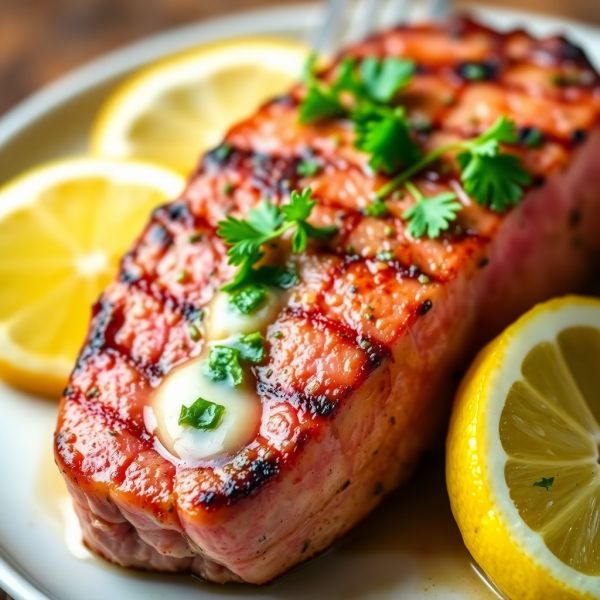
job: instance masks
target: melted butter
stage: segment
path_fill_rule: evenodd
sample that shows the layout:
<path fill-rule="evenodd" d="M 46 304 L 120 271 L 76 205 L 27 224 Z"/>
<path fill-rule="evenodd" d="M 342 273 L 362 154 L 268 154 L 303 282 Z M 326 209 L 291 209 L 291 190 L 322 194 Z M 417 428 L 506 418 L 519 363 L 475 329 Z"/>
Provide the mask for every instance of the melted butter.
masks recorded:
<path fill-rule="evenodd" d="M 259 331 L 264 333 L 269 325 L 274 322 L 287 300 L 287 292 L 281 289 L 269 288 L 265 300 L 251 315 L 245 315 L 230 303 L 230 295 L 224 292 L 218 292 L 208 307 L 207 316 L 204 321 L 204 335 L 207 340 L 222 340 L 238 334 L 247 334 Z"/>
<path fill-rule="evenodd" d="M 204 337 L 207 342 L 202 356 L 178 368 L 166 377 L 155 391 L 150 409 L 144 416 L 147 430 L 154 434 L 162 446 L 172 457 L 187 462 L 196 462 L 233 454 L 252 441 L 259 432 L 262 406 L 255 392 L 254 379 L 250 369 L 246 369 L 242 385 L 234 387 L 224 382 L 212 382 L 205 373 L 205 364 L 212 346 L 219 344 L 234 347 L 239 336 L 257 332 L 265 333 L 268 326 L 275 321 L 279 313 L 287 301 L 288 291 L 270 288 L 263 303 L 250 315 L 242 314 L 230 301 L 230 295 L 224 292 L 218 292 L 207 309 L 207 315 L 203 324 Z M 178 424 L 182 406 L 190 407 L 199 397 L 223 406 L 225 410 L 219 426 L 210 432 L 189 427 Z"/>
<path fill-rule="evenodd" d="M 261 413 L 261 404 L 253 389 L 247 383 L 250 378 L 247 372 L 242 385 L 235 387 L 223 382 L 213 382 L 205 374 L 206 355 L 178 368 L 164 379 L 154 395 L 152 417 L 146 416 L 146 427 L 155 434 L 166 449 L 177 458 L 187 462 L 212 459 L 222 455 L 229 455 L 236 452 L 254 439 L 259 430 Z M 193 427 L 178 425 L 182 405 L 190 407 L 199 397 L 223 405 L 225 409 L 220 425 L 211 431 L 198 430 Z"/>

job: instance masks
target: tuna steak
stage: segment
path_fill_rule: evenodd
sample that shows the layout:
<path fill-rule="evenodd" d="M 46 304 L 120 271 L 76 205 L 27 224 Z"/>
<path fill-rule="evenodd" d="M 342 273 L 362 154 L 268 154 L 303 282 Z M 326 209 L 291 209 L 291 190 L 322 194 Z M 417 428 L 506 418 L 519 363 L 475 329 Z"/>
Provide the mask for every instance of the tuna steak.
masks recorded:
<path fill-rule="evenodd" d="M 402 192 L 389 199 L 387 217 L 365 216 L 364 209 L 386 179 L 367 169 L 368 157 L 354 149 L 352 125 L 343 118 L 305 127 L 298 124 L 298 105 L 305 91 L 301 84 L 229 131 L 223 146 L 205 156 L 180 199 L 155 211 L 148 225 L 123 261 L 119 274 L 94 307 L 89 333 L 62 401 L 55 439 L 56 460 L 73 496 L 88 547 L 121 566 L 171 572 L 192 572 L 208 581 L 265 583 L 325 549 L 374 509 L 384 495 L 408 479 L 423 451 L 440 437 L 460 370 L 484 342 L 535 303 L 582 287 L 600 250 L 600 81 L 581 50 L 562 38 L 535 39 L 523 31 L 498 33 L 464 18 L 442 24 L 398 27 L 348 49 L 342 56 L 411 57 L 418 65 L 417 75 L 399 99 L 415 124 L 416 141 L 426 150 L 452 139 L 475 136 L 505 114 L 519 127 L 521 143 L 509 149 L 521 157 L 534 182 L 517 208 L 501 215 L 471 202 L 461 189 L 451 160 L 422 174 L 415 182 L 426 194 L 452 189 L 465 207 L 449 231 L 437 239 L 412 239 L 401 216 L 413 200 Z M 336 224 L 340 233 L 324 243 L 310 245 L 307 252 L 290 258 L 300 277 L 265 330 L 267 358 L 254 368 L 250 393 L 260 406 L 259 421 L 250 440 L 235 452 L 196 462 L 178 460 L 163 448 L 147 418 L 152 399 L 168 375 L 200 355 L 205 347 L 201 314 L 210 315 L 211 300 L 234 274 L 215 226 L 227 215 L 243 216 L 264 197 L 286 203 L 290 190 L 311 186 L 318 203 L 310 220 L 316 225 Z M 298 176 L 298 163 L 310 158 L 322 167 L 312 176 Z"/>

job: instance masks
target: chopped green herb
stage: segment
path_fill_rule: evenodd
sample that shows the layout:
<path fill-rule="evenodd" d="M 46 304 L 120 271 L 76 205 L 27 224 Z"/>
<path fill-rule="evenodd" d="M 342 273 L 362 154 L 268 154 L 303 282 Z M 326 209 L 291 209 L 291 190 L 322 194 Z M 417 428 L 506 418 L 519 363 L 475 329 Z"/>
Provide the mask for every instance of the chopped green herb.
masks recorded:
<path fill-rule="evenodd" d="M 320 170 L 322 168 L 320 163 L 315 160 L 304 160 L 299 162 L 296 169 L 298 175 L 304 177 L 308 177 L 316 175 Z"/>
<path fill-rule="evenodd" d="M 364 315 L 367 320 L 370 321 L 374 319 L 374 315 L 370 313 L 367 313 Z"/>
<path fill-rule="evenodd" d="M 421 284 L 425 284 L 430 282 L 430 278 L 426 275 L 424 274 L 420 274 L 418 278 L 418 280 Z"/>
<path fill-rule="evenodd" d="M 418 238 L 426 234 L 431 238 L 437 237 L 441 231 L 448 229 L 450 222 L 456 219 L 456 213 L 463 207 L 456 199 L 456 194 L 452 192 L 446 192 L 433 197 L 425 198 L 421 192 L 411 183 L 407 183 L 406 187 L 413 196 L 415 200 L 415 204 L 404 212 L 402 216 L 408 221 L 408 231 L 413 237 Z"/>
<path fill-rule="evenodd" d="M 327 238 L 338 229 L 334 226 L 317 228 L 306 222 L 317 202 L 312 199 L 312 190 L 306 187 L 302 192 L 292 191 L 289 204 L 280 207 L 263 200 L 259 206 L 250 210 L 247 219 L 243 220 L 229 217 L 218 223 L 217 233 L 230 247 L 228 251 L 229 263 L 240 267 L 232 282 L 223 287 L 223 291 L 232 292 L 251 282 L 267 283 L 266 279 L 278 280 L 285 279 L 289 283 L 291 279 L 290 275 L 285 276 L 282 268 L 265 266 L 255 270 L 252 266 L 265 255 L 261 251 L 262 245 L 281 236 L 291 228 L 295 228 L 292 243 L 293 253 L 305 251 L 308 238 L 321 239 Z"/>
<path fill-rule="evenodd" d="M 381 171 L 390 174 L 401 168 L 409 167 L 419 160 L 420 152 L 410 136 L 410 129 L 405 109 L 401 107 L 392 108 L 366 104 L 360 106 L 352 112 L 352 120 L 354 121 L 355 141 L 355 147 L 370 155 L 369 165 L 375 171 Z"/>
<path fill-rule="evenodd" d="M 464 150 L 457 158 L 462 171 L 461 178 L 465 191 L 476 200 L 478 204 L 489 205 L 498 212 L 502 212 L 510 205 L 516 205 L 523 195 L 522 186 L 529 184 L 531 180 L 530 175 L 522 168 L 520 159 L 512 154 L 500 154 L 500 143 L 516 143 L 517 139 L 514 124 L 503 116 L 498 119 L 492 127 L 480 136 L 464 144 Z"/>
<path fill-rule="evenodd" d="M 433 129 L 433 123 L 429 120 L 422 118 L 411 122 L 412 128 L 417 131 L 423 133 L 430 133 Z"/>
<path fill-rule="evenodd" d="M 230 195 L 233 191 L 235 189 L 235 185 L 231 182 L 226 182 L 223 186 L 223 194 L 226 195 Z"/>
<path fill-rule="evenodd" d="M 355 254 L 355 250 L 353 246 L 352 245 L 348 245 L 346 248 L 346 253 L 350 255 L 354 255 Z"/>
<path fill-rule="evenodd" d="M 210 431 L 214 430 L 219 426 L 226 408 L 221 405 L 211 402 L 200 397 L 190 407 L 182 406 L 178 422 L 179 425 L 189 426 L 202 431 Z"/>
<path fill-rule="evenodd" d="M 267 294 L 267 289 L 265 285 L 249 283 L 231 294 L 230 299 L 230 303 L 238 309 L 243 314 L 247 315 L 251 313 L 264 302 Z"/>
<path fill-rule="evenodd" d="M 199 242 L 203 240 L 206 234 L 199 232 L 192 234 L 188 238 L 190 243 L 195 243 Z"/>
<path fill-rule="evenodd" d="M 558 87 L 564 87 L 569 86 L 580 85 L 582 80 L 580 73 L 574 72 L 569 73 L 559 73 L 552 75 L 551 80 L 552 84 Z"/>
<path fill-rule="evenodd" d="M 539 129 L 535 128 L 528 128 L 523 135 L 521 140 L 524 145 L 529 148 L 537 148 L 541 146 L 544 142 L 544 135 Z"/>
<path fill-rule="evenodd" d="M 487 79 L 487 72 L 484 66 L 480 64 L 474 63 L 468 63 L 462 66 L 461 73 L 464 78 L 473 81 L 478 81 Z"/>
<path fill-rule="evenodd" d="M 272 333 L 272 337 L 276 339 L 280 339 L 283 337 L 283 333 L 280 331 L 276 331 Z"/>
<path fill-rule="evenodd" d="M 382 103 L 386 103 L 390 102 L 396 93 L 410 82 L 415 71 L 416 66 L 414 62 L 393 57 L 388 57 L 382 60 L 375 57 L 366 57 L 360 64 L 359 70 L 366 95 L 371 101 Z"/>
<path fill-rule="evenodd" d="M 391 226 L 385 226 L 384 230 L 384 234 L 388 237 L 390 237 L 394 235 L 395 233 L 395 231 L 393 227 Z"/>
<path fill-rule="evenodd" d="M 86 399 L 87 398 L 92 398 L 97 397 L 100 393 L 99 389 L 97 387 L 93 386 L 94 387 L 89 388 L 85 394 Z"/>
<path fill-rule="evenodd" d="M 369 341 L 364 338 L 361 338 L 358 343 L 361 348 L 365 350 L 370 348 L 372 345 Z"/>
<path fill-rule="evenodd" d="M 110 430 L 108 431 L 109 435 L 113 436 L 113 437 L 117 435 L 118 432 L 114 430 Z"/>
<path fill-rule="evenodd" d="M 394 254 L 392 251 L 388 250 L 384 250 L 378 252 L 375 257 L 377 261 L 384 261 L 382 262 L 390 261 L 394 259 Z"/>
<path fill-rule="evenodd" d="M 388 209 L 385 203 L 379 198 L 377 198 L 371 202 L 363 209 L 363 213 L 368 216 L 379 217 L 385 217 L 388 213 Z"/>
<path fill-rule="evenodd" d="M 512 204 L 516 204 L 523 194 L 522 187 L 531 182 L 531 177 L 522 167 L 520 159 L 514 155 L 501 153 L 500 143 L 517 143 L 517 138 L 514 123 L 502 116 L 485 132 L 476 138 L 454 142 L 437 148 L 383 186 L 377 193 L 382 198 L 410 180 L 414 175 L 449 151 L 456 150 L 462 151 L 457 158 L 462 171 L 461 178 L 465 191 L 475 199 L 479 204 L 491 206 L 494 210 L 501 212 Z M 415 213 L 424 210 L 415 208 Z"/>
<path fill-rule="evenodd" d="M 259 363 L 263 361 L 266 355 L 264 348 L 264 338 L 258 331 L 253 333 L 241 336 L 234 346 L 239 350 L 240 358 L 253 363 Z"/>
<path fill-rule="evenodd" d="M 189 276 L 189 272 L 186 270 L 182 270 L 179 274 L 176 281 L 179 283 L 184 283 L 188 280 Z"/>
<path fill-rule="evenodd" d="M 540 487 L 545 488 L 548 492 L 551 486 L 552 487 L 554 481 L 554 477 L 550 477 L 552 478 L 542 478 L 541 481 L 536 482 L 532 485 L 535 487 Z"/>
<path fill-rule="evenodd" d="M 197 341 L 200 339 L 201 335 L 199 330 L 197 326 L 191 323 L 188 327 L 188 332 L 191 340 L 193 341 Z"/>
<path fill-rule="evenodd" d="M 218 162 L 222 162 L 226 160 L 232 153 L 233 149 L 229 144 L 222 144 L 214 150 L 213 154 L 215 158 Z"/>
<path fill-rule="evenodd" d="M 243 371 L 239 361 L 240 357 L 240 351 L 236 348 L 232 348 L 224 346 L 216 346 L 211 349 L 206 370 L 208 377 L 213 381 L 226 381 L 235 386 L 241 385 L 243 379 Z"/>

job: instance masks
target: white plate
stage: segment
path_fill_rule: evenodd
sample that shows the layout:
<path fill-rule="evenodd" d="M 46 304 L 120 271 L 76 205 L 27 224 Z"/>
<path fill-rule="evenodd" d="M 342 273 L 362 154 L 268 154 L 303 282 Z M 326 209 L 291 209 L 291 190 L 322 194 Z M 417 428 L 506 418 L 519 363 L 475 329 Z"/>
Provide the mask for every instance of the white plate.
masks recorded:
<path fill-rule="evenodd" d="M 80 543 L 78 525 L 63 484 L 52 459 L 52 437 L 57 407 L 53 402 L 21 394 L 0 384 L 0 585 L 18 600 L 236 600 L 246 597 L 264 600 L 328 599 L 408 599 L 441 598 L 445 600 L 496 598 L 474 569 L 449 511 L 440 458 L 425 461 L 415 479 L 394 495 L 329 553 L 266 588 L 206 585 L 189 578 L 136 573 L 115 568 L 90 555 Z M 129 73 L 144 64 L 175 51 L 218 38 L 255 33 L 273 33 L 303 39 L 319 20 L 319 7 L 299 5 L 250 13 L 184 27 L 133 45 L 85 67 L 32 97 L 0 120 L 0 182 L 42 160 L 84 150 L 92 117 L 110 89 Z M 496 27 L 523 25 L 537 34 L 564 32 L 585 48 L 596 64 L 600 66 L 600 30 L 572 23 L 519 13 L 489 10 L 476 12 Z"/>

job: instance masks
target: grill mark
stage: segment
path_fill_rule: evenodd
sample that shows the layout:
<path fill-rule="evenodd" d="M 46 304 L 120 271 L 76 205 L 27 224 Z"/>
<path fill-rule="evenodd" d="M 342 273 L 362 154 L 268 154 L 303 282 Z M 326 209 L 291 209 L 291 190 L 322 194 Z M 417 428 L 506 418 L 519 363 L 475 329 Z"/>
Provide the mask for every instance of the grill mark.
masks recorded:
<path fill-rule="evenodd" d="M 117 409 L 106 405 L 102 401 L 102 396 L 87 398 L 81 389 L 77 388 L 71 388 L 71 393 L 64 398 L 71 402 L 76 403 L 87 414 L 93 417 L 98 417 L 108 424 L 107 430 L 114 430 L 127 433 L 137 440 L 140 440 L 146 449 L 151 449 L 153 446 L 153 437 L 146 431 L 145 427 L 140 427 L 131 419 L 125 420 L 120 417 Z"/>
<path fill-rule="evenodd" d="M 269 458 L 258 456 L 251 460 L 250 464 L 238 473 L 227 472 L 227 478 L 222 484 L 217 491 L 213 490 L 201 492 L 194 503 L 201 506 L 205 509 L 212 512 L 222 507 L 234 504 L 240 500 L 249 496 L 265 485 L 269 481 L 280 473 L 282 460 L 280 454 L 273 449 Z"/>

